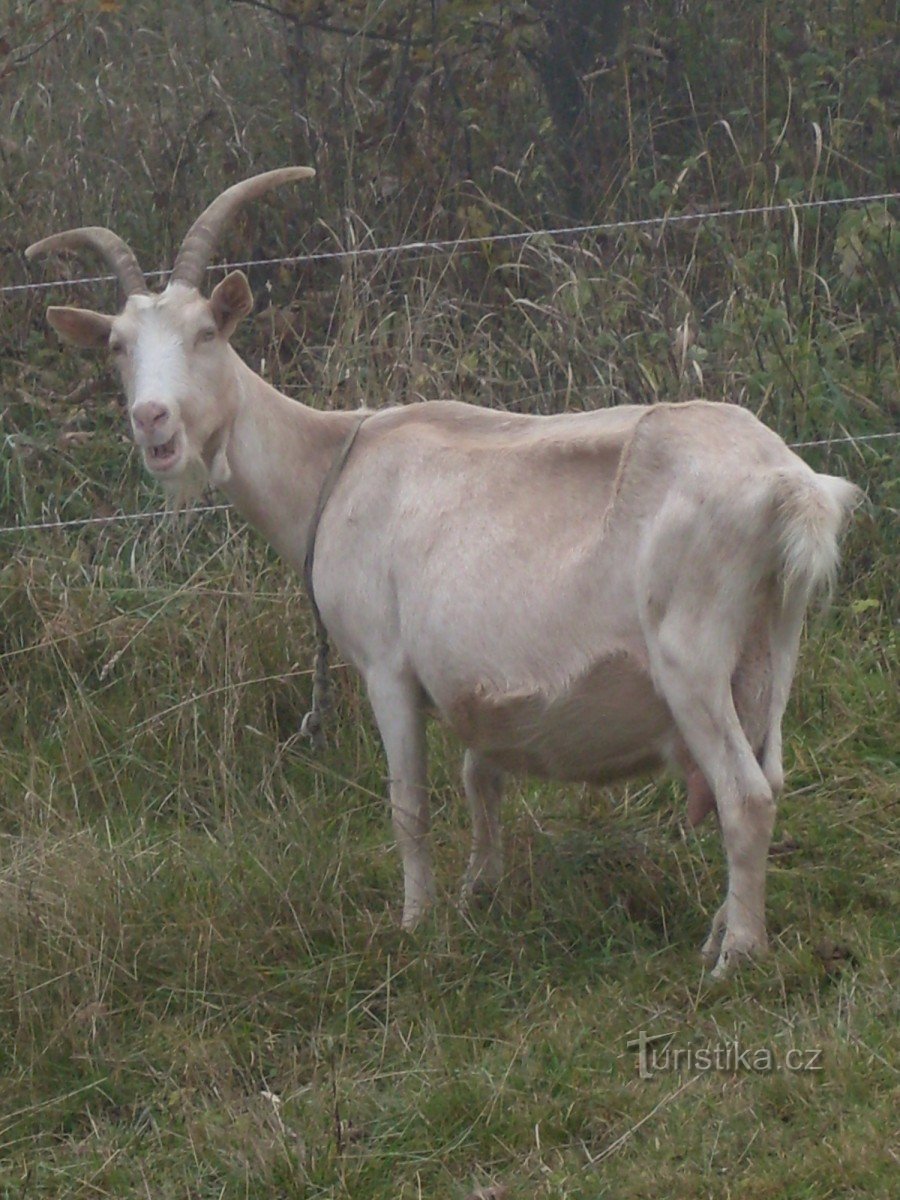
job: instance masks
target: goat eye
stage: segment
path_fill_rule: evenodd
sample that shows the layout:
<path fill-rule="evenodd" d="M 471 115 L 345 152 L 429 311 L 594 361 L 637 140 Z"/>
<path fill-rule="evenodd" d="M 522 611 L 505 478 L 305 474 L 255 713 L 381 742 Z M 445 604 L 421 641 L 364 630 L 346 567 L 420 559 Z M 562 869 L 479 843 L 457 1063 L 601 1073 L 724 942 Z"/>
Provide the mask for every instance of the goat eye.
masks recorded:
<path fill-rule="evenodd" d="M 109 343 L 109 351 L 115 356 L 119 357 L 125 354 L 126 348 L 125 344 L 117 341 Z"/>
<path fill-rule="evenodd" d="M 196 344 L 208 343 L 214 340 L 216 333 L 214 329 L 204 329 L 199 332 L 196 339 Z"/>

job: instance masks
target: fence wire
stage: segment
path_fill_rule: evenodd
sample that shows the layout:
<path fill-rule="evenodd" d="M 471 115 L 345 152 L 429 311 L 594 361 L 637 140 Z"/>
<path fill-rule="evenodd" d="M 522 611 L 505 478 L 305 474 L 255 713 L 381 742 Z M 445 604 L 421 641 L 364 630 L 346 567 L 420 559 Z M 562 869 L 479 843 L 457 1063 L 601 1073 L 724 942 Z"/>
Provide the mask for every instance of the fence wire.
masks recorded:
<path fill-rule="evenodd" d="M 362 247 L 275 258 L 233 261 L 207 267 L 208 271 L 282 265 L 299 265 L 342 259 L 356 259 L 401 254 L 449 253 L 469 251 L 493 244 L 525 243 L 538 238 L 561 238 L 636 229 L 663 228 L 674 225 L 796 211 L 894 201 L 900 198 L 900 191 L 856 196 L 800 201 L 788 201 L 779 204 L 690 213 L 671 214 L 648 218 L 542 229 L 455 239 L 416 241 L 377 247 Z M 152 520 L 172 515 L 172 510 L 154 510 L 149 512 L 113 514 L 109 516 L 48 521 L 0 527 L 0 535 L 67 529 L 132 521 Z M 71 279 L 61 279 L 0 287 L 0 294 L 12 294 L 80 285 L 89 285 L 116 281 L 116 275 L 98 275 Z M 854 437 L 844 436 L 789 444 L 795 449 L 850 443 L 865 443 L 900 437 L 898 431 Z M 232 509 L 230 504 L 217 504 L 194 507 L 190 513 L 202 514 Z M 165 278 L 172 272 L 166 270 L 147 272 L 148 277 Z"/>
<path fill-rule="evenodd" d="M 900 192 L 883 193 L 801 201 L 788 201 L 778 204 L 664 215 L 655 217 L 466 237 L 406 242 L 388 246 L 358 247 L 289 256 L 227 262 L 208 267 L 206 272 L 271 266 L 311 264 L 337 260 L 349 260 L 405 254 L 423 255 L 472 251 L 489 245 L 526 243 L 539 238 L 558 239 L 626 230 L 645 229 L 742 217 L 894 201 L 900 198 Z M 0 295 L 117 281 L 116 276 L 107 274 L 93 276 L 0 286 Z M 148 278 L 166 279 L 171 273 L 169 269 L 146 272 Z"/>
<path fill-rule="evenodd" d="M 144 521 L 180 515 L 206 514 L 222 511 L 236 511 L 231 504 L 202 505 L 184 510 L 165 509 L 142 512 L 113 514 L 107 516 L 58 520 L 0 527 L 0 536 L 98 525 L 102 526 L 129 521 Z M 789 448 L 796 449 L 842 444 L 866 444 L 877 441 L 900 438 L 900 430 L 882 433 L 857 436 L 845 436 L 808 441 L 788 443 Z"/>

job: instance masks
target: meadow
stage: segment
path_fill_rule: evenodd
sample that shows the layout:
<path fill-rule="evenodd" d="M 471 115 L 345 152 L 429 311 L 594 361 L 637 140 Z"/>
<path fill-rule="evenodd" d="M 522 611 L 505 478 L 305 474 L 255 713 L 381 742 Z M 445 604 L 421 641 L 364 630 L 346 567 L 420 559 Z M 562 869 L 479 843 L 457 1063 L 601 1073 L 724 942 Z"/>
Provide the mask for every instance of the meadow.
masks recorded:
<path fill-rule="evenodd" d="M 297 733 L 309 701 L 314 634 L 300 583 L 230 510 L 108 521 L 163 507 L 129 444 L 112 366 L 61 348 L 42 322 L 47 302 L 112 308 L 108 283 L 0 295 L 0 1197 L 418 1200 L 892 1197 L 898 1172 L 897 757 L 897 201 L 809 209 L 495 245 L 449 254 L 414 253 L 253 268 L 258 310 L 237 335 L 238 349 L 280 388 L 314 406 L 347 408 L 453 397 L 519 411 L 546 412 L 701 396 L 751 407 L 817 469 L 854 478 L 870 498 L 848 535 L 833 602 L 810 617 L 785 728 L 786 780 L 769 867 L 770 957 L 721 984 L 702 974 L 698 950 L 725 883 L 717 829 L 686 827 L 682 786 L 653 779 L 601 790 L 515 782 L 504 805 L 508 874 L 495 900 L 463 913 L 455 903 L 469 843 L 458 746 L 438 725 L 430 730 L 438 906 L 414 935 L 398 929 L 401 873 L 390 835 L 382 747 L 355 675 L 335 663 L 336 713 L 322 754 Z M 278 19 L 242 5 L 182 6 L 178 23 L 143 3 L 136 25 L 118 5 L 85 6 L 46 48 L 21 4 L 15 93 L 0 90 L 10 134 L 2 149 L 4 286 L 94 274 L 71 262 L 28 273 L 19 252 L 33 238 L 87 220 L 117 228 L 154 269 L 223 181 L 285 162 L 305 148 L 286 116 L 290 78 L 246 78 L 248 55 L 281 54 Z M 768 108 L 708 107 L 679 142 L 652 104 L 651 4 L 626 40 L 623 149 L 596 221 L 829 199 L 890 190 L 887 110 L 870 103 L 890 65 L 877 4 L 868 4 L 853 57 L 830 79 L 827 37 L 797 53 L 759 39 L 720 45 L 722 55 L 769 54 Z M 378 174 L 376 150 L 402 157 L 395 140 L 365 141 L 364 114 L 377 108 L 360 42 L 352 113 L 338 107 L 317 192 L 260 204 L 228 238 L 228 261 L 573 224 L 538 168 L 545 131 L 526 134 L 525 99 L 505 80 L 515 137 L 538 147 L 516 183 L 443 183 L 442 202 L 423 217 L 400 176 L 393 207 L 359 183 Z M 685 47 L 709 51 L 696 26 L 660 5 Z M 308 101 L 325 129 L 325 83 L 312 81 Z M 320 33 L 323 62 L 337 62 L 334 32 Z M 134 50 L 134 73 L 114 69 L 124 43 Z"/>

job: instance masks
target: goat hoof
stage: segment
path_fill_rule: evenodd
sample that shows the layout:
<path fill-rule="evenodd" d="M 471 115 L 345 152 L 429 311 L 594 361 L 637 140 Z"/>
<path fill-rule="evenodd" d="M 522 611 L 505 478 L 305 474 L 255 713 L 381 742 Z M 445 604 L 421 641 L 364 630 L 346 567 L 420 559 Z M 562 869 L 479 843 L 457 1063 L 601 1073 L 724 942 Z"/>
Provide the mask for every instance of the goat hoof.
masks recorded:
<path fill-rule="evenodd" d="M 410 933 L 414 932 L 417 927 L 421 922 L 425 909 L 419 908 L 410 911 L 404 910 L 401 920 L 401 927 L 404 932 Z"/>
<path fill-rule="evenodd" d="M 720 958 L 722 945 L 726 931 L 724 925 L 720 930 L 716 930 L 712 932 L 703 945 L 700 952 L 702 962 L 707 969 L 712 968 L 717 964 Z"/>
<path fill-rule="evenodd" d="M 497 889 L 500 881 L 500 871 L 488 869 L 481 869 L 477 871 L 467 871 L 463 879 L 461 890 L 461 896 L 463 900 L 486 896 L 492 896 Z"/>
<path fill-rule="evenodd" d="M 765 936 L 759 937 L 747 936 L 743 938 L 730 938 L 726 935 L 715 966 L 710 976 L 717 981 L 729 978 L 741 967 L 765 956 L 768 948 Z"/>
<path fill-rule="evenodd" d="M 464 913 L 476 908 L 485 909 L 494 900 L 498 884 L 483 876 L 473 878 L 467 877 L 463 880 L 459 900 L 459 908 Z"/>
<path fill-rule="evenodd" d="M 431 907 L 432 903 L 430 899 L 405 904 L 401 921 L 401 928 L 406 932 L 412 932 L 419 926 Z"/>
<path fill-rule="evenodd" d="M 701 949 L 701 957 L 704 964 L 707 968 L 712 968 L 718 961 L 727 930 L 725 905 L 722 905 L 716 914 L 711 925 L 709 934 Z"/>
<path fill-rule="evenodd" d="M 710 974 L 712 980 L 719 982 L 731 978 L 745 965 L 751 961 L 751 955 L 733 950 L 721 952 L 715 965 Z"/>
<path fill-rule="evenodd" d="M 700 957 L 703 967 L 708 970 L 712 970 L 717 965 L 720 955 L 720 951 L 719 946 L 711 947 L 706 942 L 700 951 Z"/>

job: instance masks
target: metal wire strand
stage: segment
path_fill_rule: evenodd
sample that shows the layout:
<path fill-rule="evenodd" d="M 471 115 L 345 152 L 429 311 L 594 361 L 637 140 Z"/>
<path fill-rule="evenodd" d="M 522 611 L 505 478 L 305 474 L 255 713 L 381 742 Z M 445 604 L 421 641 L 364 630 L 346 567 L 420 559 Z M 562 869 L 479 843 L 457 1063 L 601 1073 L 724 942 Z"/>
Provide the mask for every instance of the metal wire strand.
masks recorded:
<path fill-rule="evenodd" d="M 228 262 L 208 267 L 206 271 L 253 268 L 268 266 L 309 264 L 341 259 L 357 259 L 411 253 L 420 255 L 469 251 L 490 244 L 524 243 L 537 238 L 561 238 L 631 229 L 649 228 L 776 213 L 893 201 L 900 199 L 900 192 L 884 193 L 803 201 L 788 201 L 778 204 L 702 212 L 686 213 L 620 221 L 522 231 L 452 239 L 415 241 L 386 246 L 354 248 L 300 255 Z M 0 295 L 116 281 L 114 274 L 1 286 Z M 148 278 L 166 278 L 172 273 L 168 269 L 145 273 Z"/>

